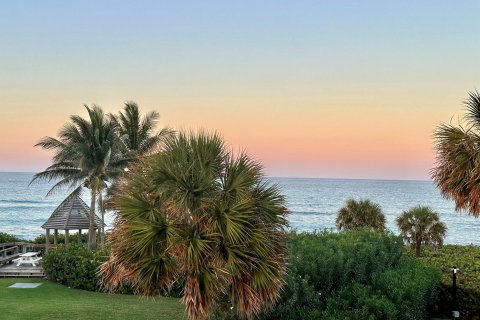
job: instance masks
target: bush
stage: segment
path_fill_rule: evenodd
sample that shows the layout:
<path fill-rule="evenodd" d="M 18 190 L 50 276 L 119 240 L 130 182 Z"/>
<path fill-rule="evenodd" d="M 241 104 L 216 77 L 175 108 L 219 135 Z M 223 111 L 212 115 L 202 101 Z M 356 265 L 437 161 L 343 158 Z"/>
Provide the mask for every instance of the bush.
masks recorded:
<path fill-rule="evenodd" d="M 85 245 L 71 244 L 67 246 L 59 245 L 57 248 L 49 250 L 43 257 L 43 267 L 49 280 L 60 283 L 69 287 L 93 291 L 98 291 L 100 288 L 99 279 L 97 275 L 97 270 L 100 265 L 108 259 L 108 250 L 89 251 Z"/>
<path fill-rule="evenodd" d="M 370 286 L 358 283 L 354 283 L 341 290 L 334 296 L 327 300 L 325 309 L 318 318 L 332 320 L 342 319 L 357 320 L 369 319 L 372 320 L 376 319 L 387 320 L 397 320 L 397 307 L 394 303 Z"/>
<path fill-rule="evenodd" d="M 11 234 L 6 233 L 2 232 L 0 232 L 0 243 L 5 243 L 16 242 L 23 241 L 23 240 Z"/>
<path fill-rule="evenodd" d="M 45 244 L 45 238 L 46 238 L 45 234 L 42 234 L 38 236 L 33 240 L 33 243 L 38 244 Z M 72 243 L 78 243 L 78 233 L 74 233 L 69 235 L 69 242 Z M 57 243 L 60 244 L 64 244 L 65 242 L 65 238 L 64 234 L 59 233 L 57 236 Z M 81 233 L 81 243 L 88 243 L 88 235 L 87 233 L 83 233 L 82 235 Z M 54 235 L 50 233 L 49 237 L 50 243 L 53 244 L 54 240 Z"/>
<path fill-rule="evenodd" d="M 325 296 L 353 282 L 367 283 L 375 273 L 382 272 L 398 264 L 404 253 L 404 248 L 402 239 L 387 233 L 364 230 L 338 233 L 325 232 L 317 233 L 290 233 L 288 240 L 290 272 L 303 276 L 308 276 L 310 282 L 316 291 Z"/>
<path fill-rule="evenodd" d="M 455 266 L 460 269 L 457 275 L 457 298 L 460 314 L 462 319 L 480 319 L 480 247 L 472 246 L 446 245 L 435 253 L 425 252 L 425 256 L 420 259 L 426 263 L 433 266 L 442 272 L 442 281 L 439 293 L 439 304 L 438 316 L 449 317 L 453 309 L 452 288 L 452 267 Z"/>
<path fill-rule="evenodd" d="M 411 257 L 407 257 L 395 268 L 384 272 L 377 275 L 373 282 L 374 288 L 380 292 L 396 306 L 397 312 L 396 319 L 425 319 L 427 316 L 427 311 L 436 307 L 437 292 L 437 288 L 440 282 L 440 272 L 432 268 L 421 263 L 417 260 Z"/>
<path fill-rule="evenodd" d="M 261 318 L 266 320 L 275 319 L 379 319 L 422 319 L 426 317 L 428 308 L 434 305 L 436 288 L 440 281 L 440 274 L 431 267 L 423 265 L 413 257 L 407 254 L 401 238 L 389 233 L 362 230 L 337 233 L 326 232 L 314 233 L 290 233 L 288 239 L 289 257 L 288 272 L 284 279 L 286 283 L 279 301 L 274 308 L 265 312 Z M 231 303 L 226 300 L 216 309 L 213 319 L 236 319 L 230 310 Z"/>

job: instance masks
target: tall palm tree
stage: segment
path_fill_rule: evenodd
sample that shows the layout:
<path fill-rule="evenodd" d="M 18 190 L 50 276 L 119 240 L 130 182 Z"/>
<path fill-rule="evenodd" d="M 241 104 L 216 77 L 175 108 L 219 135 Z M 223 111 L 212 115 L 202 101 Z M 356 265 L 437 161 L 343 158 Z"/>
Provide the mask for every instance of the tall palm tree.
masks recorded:
<path fill-rule="evenodd" d="M 346 200 L 346 205 L 339 210 L 337 215 L 336 222 L 337 229 L 342 230 L 358 230 L 364 228 L 370 228 L 383 231 L 385 228 L 386 219 L 379 204 L 374 203 L 369 200 L 361 200 L 357 201 L 353 199 Z"/>
<path fill-rule="evenodd" d="M 118 123 L 117 127 L 119 131 L 119 135 L 124 146 L 125 155 L 124 156 L 126 161 L 130 161 L 141 156 L 146 155 L 154 151 L 165 138 L 174 132 L 168 128 L 164 128 L 157 132 L 154 131 L 159 119 L 159 114 L 155 111 L 149 112 L 142 117 L 137 104 L 133 102 L 127 102 L 124 106 L 124 110 L 112 118 Z"/>
<path fill-rule="evenodd" d="M 109 178 L 120 173 L 120 167 L 115 163 L 117 155 L 116 147 L 118 142 L 116 131 L 116 123 L 106 116 L 99 106 L 89 107 L 85 105 L 88 115 L 88 120 L 76 115 L 70 117 L 71 122 L 66 124 L 59 132 L 59 138 L 44 137 L 35 145 L 47 150 L 52 150 L 54 154 L 51 165 L 44 171 L 34 175 L 32 182 L 38 180 L 57 181 L 47 195 L 51 194 L 57 190 L 65 187 L 75 190 L 71 193 L 79 193 L 82 187 L 90 188 L 91 198 L 91 203 L 89 217 L 89 249 L 95 242 L 94 224 L 95 208 L 98 195 L 101 195 Z M 102 214 L 102 223 L 105 218 Z"/>
<path fill-rule="evenodd" d="M 396 220 L 402 236 L 405 242 L 410 245 L 412 249 L 414 249 L 417 256 L 420 256 L 421 252 L 421 245 L 424 244 L 434 249 L 443 245 L 443 240 L 447 230 L 445 223 L 441 222 L 437 213 L 428 207 L 422 206 L 418 206 L 403 212 Z"/>
<path fill-rule="evenodd" d="M 190 319 L 205 319 L 211 306 L 224 294 L 228 295 L 233 307 L 241 317 L 250 318 L 275 302 L 279 296 L 285 271 L 287 211 L 283 197 L 276 186 L 269 185 L 265 182 L 261 166 L 243 154 L 236 156 L 226 149 L 219 135 L 202 133 L 194 134 L 180 134 L 168 138 L 162 151 L 145 158 L 132 167 L 120 183 L 120 192 L 116 193 L 113 200 L 117 214 L 111 236 L 111 252 L 109 261 L 102 265 L 100 272 L 103 283 L 110 290 L 126 281 L 143 295 L 153 295 L 178 283 L 184 283 L 183 296 Z"/>
<path fill-rule="evenodd" d="M 123 111 L 116 115 L 111 114 L 110 117 L 116 124 L 119 140 L 119 148 L 120 156 L 118 160 L 118 165 L 122 166 L 127 170 L 129 164 L 139 159 L 140 157 L 145 156 L 155 151 L 162 143 L 166 138 L 174 134 L 173 130 L 166 128 L 156 131 L 156 127 L 159 119 L 159 113 L 155 111 L 150 112 L 142 116 L 138 106 L 134 101 L 125 103 Z M 104 212 L 106 208 L 110 208 L 110 197 L 116 192 L 118 192 L 118 187 L 116 179 L 113 179 L 107 190 L 108 199 L 99 206 L 101 211 Z"/>
<path fill-rule="evenodd" d="M 431 171 L 432 178 L 442 193 L 445 198 L 455 200 L 456 210 L 464 210 L 476 217 L 480 216 L 480 100 L 480 95 L 478 91 L 469 92 L 469 98 L 464 101 L 466 112 L 463 123 L 456 126 L 449 124 L 440 124 L 435 130 L 434 135 L 436 154 L 436 162 L 435 166 Z"/>

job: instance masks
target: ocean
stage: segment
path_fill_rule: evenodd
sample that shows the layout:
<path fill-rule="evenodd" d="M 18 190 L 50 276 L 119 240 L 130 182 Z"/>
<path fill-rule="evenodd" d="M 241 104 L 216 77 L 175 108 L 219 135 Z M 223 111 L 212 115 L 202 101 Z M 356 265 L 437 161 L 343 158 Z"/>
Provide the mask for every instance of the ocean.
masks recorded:
<path fill-rule="evenodd" d="M 308 231 L 330 229 L 334 230 L 336 214 L 348 198 L 361 199 L 369 199 L 380 204 L 387 218 L 387 225 L 390 230 L 398 234 L 394 219 L 404 211 L 418 205 L 425 205 L 429 206 L 439 213 L 442 220 L 447 224 L 448 230 L 445 243 L 452 244 L 471 244 L 480 245 L 480 220 L 466 214 L 454 212 L 454 202 L 444 199 L 431 181 L 358 180 L 334 179 L 274 178 L 269 178 L 272 182 L 278 184 L 288 202 L 290 228 L 300 231 Z M 10 233 L 25 239 L 32 239 L 44 232 L 41 226 L 65 197 L 67 193 L 59 193 L 49 197 L 45 197 L 52 184 L 46 183 L 35 183 L 29 186 L 33 173 L 0 173 L 0 232 Z M 111 224 L 112 216 L 107 213 L 106 220 L 107 224 Z M 82 196 L 89 205 L 88 191 Z"/>

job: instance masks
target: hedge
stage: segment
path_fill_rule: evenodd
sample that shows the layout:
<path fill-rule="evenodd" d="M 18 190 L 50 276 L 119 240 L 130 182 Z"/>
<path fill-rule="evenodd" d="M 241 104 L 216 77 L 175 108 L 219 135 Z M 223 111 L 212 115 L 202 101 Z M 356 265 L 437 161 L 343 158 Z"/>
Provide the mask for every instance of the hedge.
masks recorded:
<path fill-rule="evenodd" d="M 265 320 L 282 319 L 369 319 L 373 320 L 404 319 L 426 319 L 429 310 L 436 304 L 436 289 L 440 281 L 440 273 L 430 266 L 425 265 L 407 253 L 401 238 L 390 233 L 363 230 L 337 233 L 328 232 L 308 233 L 290 233 L 288 237 L 289 259 L 288 271 L 285 277 L 285 286 L 279 301 L 272 309 L 265 312 L 260 318 Z M 226 299 L 222 305 L 218 305 L 212 318 L 217 319 L 237 319 L 229 310 L 230 302 Z"/>
<path fill-rule="evenodd" d="M 461 319 L 480 319 L 480 247 L 471 245 L 469 246 L 447 245 L 435 252 L 424 252 L 424 257 L 420 258 L 426 263 L 434 267 L 442 272 L 442 280 L 439 292 L 438 311 L 438 316 L 447 317 L 451 316 L 451 311 L 454 309 L 452 295 L 452 267 L 455 266 L 460 269 L 457 275 L 457 298 Z"/>
<path fill-rule="evenodd" d="M 49 250 L 43 257 L 43 265 L 47 278 L 52 281 L 65 285 L 69 287 L 93 291 L 98 291 L 100 287 L 97 270 L 101 263 L 105 262 L 108 258 L 108 249 L 103 250 L 89 251 L 86 245 L 72 244 L 65 246 L 60 244 L 57 248 Z"/>
<path fill-rule="evenodd" d="M 23 240 L 19 238 L 14 235 L 3 232 L 0 232 L 0 243 L 5 243 L 16 242 L 23 241 Z"/>

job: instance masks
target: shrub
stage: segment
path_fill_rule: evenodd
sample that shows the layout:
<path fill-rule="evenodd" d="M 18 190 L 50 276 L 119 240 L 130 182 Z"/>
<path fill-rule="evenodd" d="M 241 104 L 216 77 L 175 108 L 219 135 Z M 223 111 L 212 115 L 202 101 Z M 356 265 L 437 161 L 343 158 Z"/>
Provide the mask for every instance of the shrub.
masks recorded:
<path fill-rule="evenodd" d="M 23 240 L 19 238 L 14 235 L 2 232 L 0 232 L 0 243 L 7 243 L 14 242 L 23 241 Z"/>
<path fill-rule="evenodd" d="M 424 319 L 428 308 L 434 304 L 436 287 L 440 281 L 440 274 L 431 267 L 422 264 L 407 254 L 401 238 L 389 233 L 363 230 L 338 233 L 323 232 L 317 233 L 290 233 L 288 239 L 289 261 L 287 274 L 284 279 L 286 283 L 280 299 L 274 308 L 263 313 L 262 319 L 374 319 Z M 229 310 L 230 302 L 226 300 L 218 306 L 215 319 L 236 319 Z"/>
<path fill-rule="evenodd" d="M 325 296 L 353 282 L 367 283 L 375 273 L 382 272 L 398 264 L 404 253 L 404 247 L 401 239 L 389 233 L 377 232 L 362 230 L 363 231 L 336 233 L 327 232 L 315 233 L 290 233 L 288 241 L 290 271 L 303 277 L 308 276 L 310 282 L 316 291 Z"/>
<path fill-rule="evenodd" d="M 452 288 L 452 267 L 455 266 L 460 269 L 457 275 L 457 300 L 461 317 L 463 319 L 480 319 L 480 247 L 472 246 L 446 245 L 435 253 L 425 252 L 425 257 L 420 258 L 426 263 L 433 266 L 442 272 L 442 281 L 439 293 L 439 304 L 438 316 L 449 317 L 453 309 Z"/>
<path fill-rule="evenodd" d="M 56 248 L 50 250 L 44 254 L 43 267 L 48 279 L 62 284 L 72 288 L 82 289 L 92 291 L 96 291 L 100 289 L 99 281 L 97 271 L 100 264 L 106 261 L 108 257 L 108 249 L 93 251 L 89 251 L 85 245 L 71 244 L 67 246 L 60 245 Z"/>
<path fill-rule="evenodd" d="M 327 300 L 326 306 L 324 310 L 318 318 L 331 320 L 344 319 L 354 320 L 355 319 L 361 320 L 365 319 L 374 320 L 396 320 L 397 308 L 394 303 L 379 292 L 376 291 L 370 286 L 358 283 L 354 283 L 346 287 L 340 291 L 334 296 Z"/>
<path fill-rule="evenodd" d="M 440 272 L 429 266 L 425 265 L 411 257 L 406 256 L 400 264 L 395 268 L 376 275 L 373 282 L 373 287 L 380 292 L 396 306 L 396 319 L 425 319 L 427 316 L 427 311 L 435 307 L 437 296 L 437 288 L 440 282 Z"/>
<path fill-rule="evenodd" d="M 33 243 L 38 244 L 45 244 L 45 238 L 46 238 L 45 234 L 42 234 L 38 236 L 33 240 Z M 69 242 L 72 243 L 78 243 L 78 233 L 74 233 L 69 235 Z M 57 237 L 57 243 L 60 244 L 65 243 L 65 238 L 64 234 L 58 234 Z M 88 243 L 88 235 L 87 233 L 83 233 L 82 235 L 81 233 L 81 243 Z M 54 235 L 50 233 L 49 237 L 50 243 L 54 243 Z"/>

